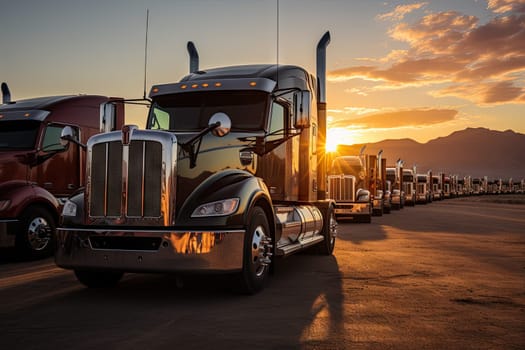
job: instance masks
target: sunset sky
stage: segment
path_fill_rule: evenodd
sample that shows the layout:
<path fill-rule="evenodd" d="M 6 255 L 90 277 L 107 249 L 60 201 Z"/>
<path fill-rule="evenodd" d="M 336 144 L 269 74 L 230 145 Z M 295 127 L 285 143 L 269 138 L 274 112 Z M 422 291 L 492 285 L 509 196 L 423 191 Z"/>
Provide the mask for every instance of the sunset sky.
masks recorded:
<path fill-rule="evenodd" d="M 147 76 L 147 91 L 152 84 L 178 81 L 189 69 L 186 41 L 193 40 L 199 52 L 201 69 L 226 65 L 264 63 L 297 64 L 315 73 L 315 45 L 325 31 L 330 29 L 332 40 L 327 50 L 329 141 L 347 144 L 373 142 L 385 139 L 411 138 L 421 143 L 469 127 L 481 127 L 525 133 L 525 0 L 439 0 L 417 1 L 335 0 L 92 0 L 0 1 L 0 80 L 9 83 L 13 100 L 46 95 L 71 94 L 97 94 L 135 98 L 143 95 L 146 8 L 150 11 Z M 144 126 L 145 110 L 134 110 L 128 122 Z M 279 36 L 277 32 L 277 3 L 279 10 Z"/>

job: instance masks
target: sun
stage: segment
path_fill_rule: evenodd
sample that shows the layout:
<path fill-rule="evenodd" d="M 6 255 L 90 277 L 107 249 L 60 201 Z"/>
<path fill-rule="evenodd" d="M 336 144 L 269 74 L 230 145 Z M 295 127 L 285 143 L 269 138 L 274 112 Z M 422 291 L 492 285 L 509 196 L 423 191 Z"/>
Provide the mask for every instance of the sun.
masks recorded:
<path fill-rule="evenodd" d="M 328 137 L 326 141 L 326 152 L 334 152 L 338 149 L 337 148 L 338 143 L 336 138 L 332 138 Z"/>
<path fill-rule="evenodd" d="M 337 150 L 337 146 L 340 144 L 346 144 L 348 141 L 349 137 L 349 133 L 347 130 L 339 128 L 334 128 L 332 129 L 328 129 L 327 133 L 326 144 L 325 149 L 326 147 L 326 152 L 336 152 Z"/>

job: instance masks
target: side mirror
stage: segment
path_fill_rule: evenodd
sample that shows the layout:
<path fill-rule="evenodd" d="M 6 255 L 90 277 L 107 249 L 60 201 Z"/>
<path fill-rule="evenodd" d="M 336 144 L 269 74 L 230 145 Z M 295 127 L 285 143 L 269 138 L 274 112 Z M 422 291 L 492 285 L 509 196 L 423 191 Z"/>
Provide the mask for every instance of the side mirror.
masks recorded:
<path fill-rule="evenodd" d="M 115 130 L 116 124 L 116 107 L 114 103 L 104 103 L 100 105 L 100 132 L 109 132 Z"/>
<path fill-rule="evenodd" d="M 218 122 L 219 126 L 211 130 L 212 134 L 219 137 L 222 137 L 226 135 L 230 132 L 231 128 L 231 121 L 230 117 L 226 114 L 222 112 L 218 112 L 214 114 L 213 114 L 208 123 L 209 127 Z"/>
<path fill-rule="evenodd" d="M 294 94 L 294 127 L 297 129 L 302 129 L 306 128 L 310 126 L 310 115 L 311 95 L 310 91 L 304 90 Z"/>
<path fill-rule="evenodd" d="M 86 149 L 86 145 L 82 144 L 76 137 L 73 128 L 69 126 L 66 126 L 62 129 L 60 139 L 60 143 L 63 147 L 67 147 L 70 141 L 76 144 L 85 149 Z"/>
<path fill-rule="evenodd" d="M 74 132 L 72 128 L 70 126 L 66 126 L 62 129 L 60 139 L 60 144 L 64 147 L 68 147 L 66 146 L 70 143 L 68 142 L 77 142 L 77 141 L 74 136 Z"/>

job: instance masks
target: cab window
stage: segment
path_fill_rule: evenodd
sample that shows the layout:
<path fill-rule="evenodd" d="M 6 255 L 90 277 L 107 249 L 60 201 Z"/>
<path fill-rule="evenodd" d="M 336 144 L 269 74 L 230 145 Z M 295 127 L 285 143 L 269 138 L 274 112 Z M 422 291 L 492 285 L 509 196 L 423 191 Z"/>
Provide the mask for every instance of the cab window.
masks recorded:
<path fill-rule="evenodd" d="M 61 151 L 66 149 L 66 147 L 62 146 L 60 142 L 60 138 L 63 126 L 54 125 L 50 125 L 45 128 L 42 144 L 42 150 L 46 152 L 55 151 Z"/>

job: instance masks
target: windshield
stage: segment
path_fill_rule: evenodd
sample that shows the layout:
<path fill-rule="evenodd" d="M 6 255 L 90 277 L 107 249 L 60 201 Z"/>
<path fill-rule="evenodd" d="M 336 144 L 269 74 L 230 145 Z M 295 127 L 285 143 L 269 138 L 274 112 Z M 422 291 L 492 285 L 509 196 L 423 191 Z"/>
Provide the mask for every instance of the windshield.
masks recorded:
<path fill-rule="evenodd" d="M 35 143 L 40 124 L 38 121 L 24 120 L 22 121 L 8 121 L 0 122 L 0 150 L 30 150 L 35 148 Z"/>
<path fill-rule="evenodd" d="M 407 174 L 403 175 L 403 181 L 406 182 L 413 182 L 413 175 L 405 175 Z"/>
<path fill-rule="evenodd" d="M 160 96 L 155 99 L 150 112 L 147 128 L 174 131 L 199 131 L 207 127 L 211 116 L 219 111 L 225 113 L 230 117 L 232 130 L 255 131 L 264 130 L 269 100 L 269 94 L 258 91 L 215 91 L 213 92 L 197 92 Z"/>
<path fill-rule="evenodd" d="M 346 174 L 351 175 L 360 176 L 360 172 L 363 170 L 360 162 L 358 158 L 348 159 L 335 159 L 332 164 L 332 174 L 338 175 L 339 174 Z"/>

